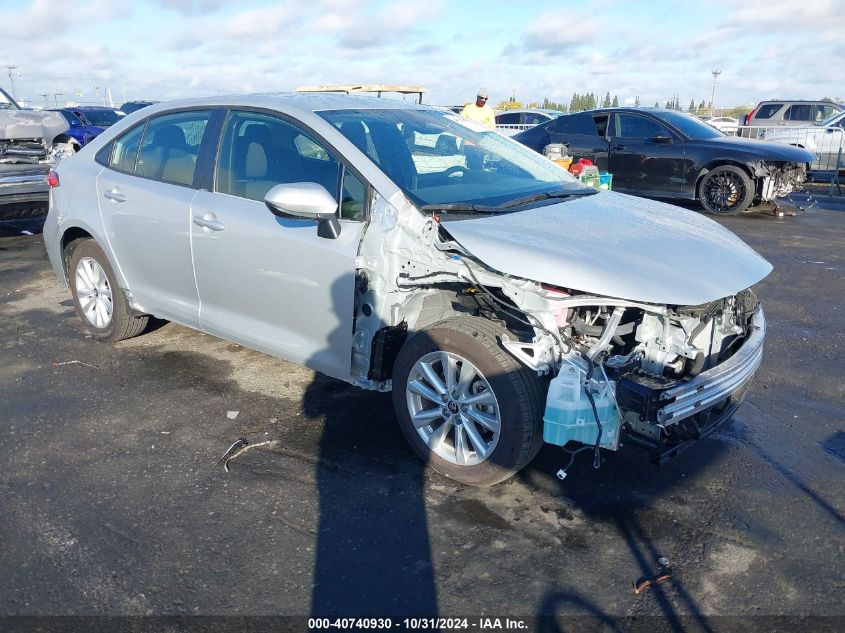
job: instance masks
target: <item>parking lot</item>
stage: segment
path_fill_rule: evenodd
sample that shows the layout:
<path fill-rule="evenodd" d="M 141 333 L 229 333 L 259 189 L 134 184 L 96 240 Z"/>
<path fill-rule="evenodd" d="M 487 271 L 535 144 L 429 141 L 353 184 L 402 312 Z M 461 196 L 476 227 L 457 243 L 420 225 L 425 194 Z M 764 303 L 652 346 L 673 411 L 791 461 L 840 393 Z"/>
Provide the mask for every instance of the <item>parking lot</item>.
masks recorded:
<path fill-rule="evenodd" d="M 655 630 L 719 630 L 731 626 L 770 631 L 765 619 L 745 620 L 746 616 L 816 616 L 811 628 L 834 631 L 844 618 L 845 572 L 845 405 L 842 319 L 845 315 L 845 206 L 840 198 L 822 198 L 811 210 L 780 218 L 757 213 L 719 220 L 772 262 L 775 271 L 754 289 L 765 305 L 768 327 L 765 359 L 748 397 L 732 423 L 661 468 L 652 467 L 634 447 L 608 454 L 600 470 L 583 454 L 562 483 L 554 475 L 569 458 L 551 445 L 516 479 L 486 489 L 469 488 L 424 471 L 396 427 L 389 395 L 363 391 L 243 347 L 171 324 L 160 324 L 149 334 L 110 346 L 90 340 L 50 268 L 40 235 L 0 237 L 0 464 L 0 544 L 0 615 L 283 615 L 334 614 L 532 617 L 552 614 L 589 616 L 614 631 L 619 617 Z M 232 461 L 228 475 L 216 461 L 242 435 L 254 443 L 275 440 Z M 636 595 L 631 583 L 656 574 L 658 557 L 669 558 L 673 577 Z M 547 630 L 569 630 L 552 620 L 542 621 Z"/>

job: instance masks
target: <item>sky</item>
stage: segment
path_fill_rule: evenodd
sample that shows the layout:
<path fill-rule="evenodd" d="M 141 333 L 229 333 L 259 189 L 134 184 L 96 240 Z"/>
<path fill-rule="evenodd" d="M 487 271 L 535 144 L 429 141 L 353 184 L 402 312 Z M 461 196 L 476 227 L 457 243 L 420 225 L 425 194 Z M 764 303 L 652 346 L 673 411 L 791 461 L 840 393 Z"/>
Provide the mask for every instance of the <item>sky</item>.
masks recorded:
<path fill-rule="evenodd" d="M 845 0 L 711 0 L 705 3 L 674 0 L 489 2 L 441 0 L 393 1 L 337 0 L 286 1 L 244 0 L 137 0 L 127 3 L 110 0 L 0 0 L 0 85 L 31 105 L 59 102 L 93 103 L 109 93 L 116 104 L 133 99 L 163 100 L 204 95 L 295 90 L 298 86 L 320 84 L 400 83 L 425 86 L 425 103 L 448 105 L 469 102 L 483 85 L 493 105 L 512 96 L 525 103 L 546 98 L 568 104 L 574 92 L 617 95 L 622 105 L 639 97 L 641 105 L 663 104 L 677 94 L 682 107 L 710 99 L 714 70 L 722 70 L 716 85 L 716 107 L 747 106 L 767 98 L 845 99 L 842 62 L 845 57 Z M 15 66 L 10 82 L 7 66 Z"/>

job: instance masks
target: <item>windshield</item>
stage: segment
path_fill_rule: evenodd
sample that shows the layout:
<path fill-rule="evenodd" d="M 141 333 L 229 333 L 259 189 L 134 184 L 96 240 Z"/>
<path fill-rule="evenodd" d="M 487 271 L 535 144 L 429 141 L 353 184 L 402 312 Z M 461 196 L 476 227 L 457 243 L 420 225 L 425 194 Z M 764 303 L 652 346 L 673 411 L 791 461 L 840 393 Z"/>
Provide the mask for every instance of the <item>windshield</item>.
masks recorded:
<path fill-rule="evenodd" d="M 333 125 L 365 154 L 420 208 L 430 205 L 448 205 L 467 207 L 461 211 L 514 211 L 508 204 L 521 199 L 525 205 L 563 195 L 584 193 L 585 187 L 558 165 L 527 148 L 477 123 L 450 112 L 432 109 L 327 110 L 317 113 Z"/>
<path fill-rule="evenodd" d="M 68 110 L 53 110 L 60 112 L 64 117 L 70 125 L 84 125 L 82 121 L 72 112 Z"/>
<path fill-rule="evenodd" d="M 684 113 L 673 111 L 653 111 L 652 114 L 665 121 L 674 127 L 690 139 L 696 140 L 716 138 L 727 136 L 712 126 L 698 119 Z"/>
<path fill-rule="evenodd" d="M 83 115 L 90 125 L 100 127 L 108 127 L 119 121 L 125 115 L 122 111 L 106 110 L 86 110 L 81 113 Z"/>

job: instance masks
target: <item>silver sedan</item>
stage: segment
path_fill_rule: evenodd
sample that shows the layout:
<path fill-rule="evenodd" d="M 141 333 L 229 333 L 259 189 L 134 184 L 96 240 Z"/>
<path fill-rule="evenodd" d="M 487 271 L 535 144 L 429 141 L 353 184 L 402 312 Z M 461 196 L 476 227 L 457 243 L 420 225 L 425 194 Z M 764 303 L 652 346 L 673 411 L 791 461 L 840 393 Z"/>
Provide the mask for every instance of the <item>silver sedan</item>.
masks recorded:
<path fill-rule="evenodd" d="M 43 232 L 53 269 L 71 291 L 82 322 L 97 341 L 116 341 L 143 333 L 152 314 L 303 365 L 366 389 L 392 390 L 398 423 L 414 450 L 435 470 L 468 484 L 484 485 L 503 480 L 527 464 L 543 444 L 581 443 L 599 465 L 602 450 L 618 450 L 623 436 L 646 448 L 654 462 L 669 458 L 731 417 L 760 362 L 765 325 L 761 308 L 748 288 L 769 273 L 771 266 L 735 236 L 707 218 L 660 203 L 586 188 L 558 166 L 520 144 L 448 111 L 390 100 L 340 95 L 298 94 L 238 96 L 155 104 L 130 115 L 59 166 L 50 178 L 50 212 Z"/>

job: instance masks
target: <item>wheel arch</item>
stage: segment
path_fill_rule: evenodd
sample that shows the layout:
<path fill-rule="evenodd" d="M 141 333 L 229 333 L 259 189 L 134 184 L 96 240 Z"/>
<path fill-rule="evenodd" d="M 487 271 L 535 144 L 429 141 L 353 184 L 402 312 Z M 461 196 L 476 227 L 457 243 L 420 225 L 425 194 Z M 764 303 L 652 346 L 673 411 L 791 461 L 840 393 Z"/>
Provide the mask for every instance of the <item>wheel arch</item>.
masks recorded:
<path fill-rule="evenodd" d="M 59 242 L 60 254 L 62 265 L 62 271 L 65 277 L 64 281 L 67 284 L 70 280 L 69 266 L 72 249 L 69 248 L 73 243 L 82 240 L 90 239 L 97 243 L 103 251 L 108 259 L 120 287 L 125 290 L 127 289 L 126 283 L 120 268 L 114 258 L 107 241 L 98 239 L 93 231 L 88 227 L 81 224 L 75 224 L 77 225 L 65 226 L 61 234 Z"/>
<path fill-rule="evenodd" d="M 704 178 L 709 172 L 718 167 L 725 166 L 733 166 L 739 168 L 744 171 L 754 184 L 756 191 L 758 178 L 754 174 L 751 168 L 746 164 L 740 161 L 731 159 L 723 159 L 722 158 L 712 160 L 706 164 L 700 169 L 695 182 L 695 199 L 700 201 L 700 190 L 701 184 Z"/>

